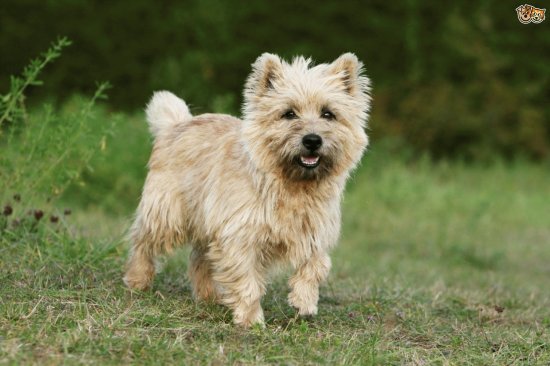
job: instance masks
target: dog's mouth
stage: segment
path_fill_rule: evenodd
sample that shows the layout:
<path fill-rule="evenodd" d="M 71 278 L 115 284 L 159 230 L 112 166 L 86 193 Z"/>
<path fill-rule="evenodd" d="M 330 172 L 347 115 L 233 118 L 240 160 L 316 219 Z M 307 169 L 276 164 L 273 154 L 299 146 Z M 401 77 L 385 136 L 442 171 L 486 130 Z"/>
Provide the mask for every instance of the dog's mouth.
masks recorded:
<path fill-rule="evenodd" d="M 312 169 L 317 167 L 320 163 L 320 156 L 316 154 L 308 154 L 306 155 L 300 155 L 298 161 L 299 164 L 303 167 L 308 169 Z"/>

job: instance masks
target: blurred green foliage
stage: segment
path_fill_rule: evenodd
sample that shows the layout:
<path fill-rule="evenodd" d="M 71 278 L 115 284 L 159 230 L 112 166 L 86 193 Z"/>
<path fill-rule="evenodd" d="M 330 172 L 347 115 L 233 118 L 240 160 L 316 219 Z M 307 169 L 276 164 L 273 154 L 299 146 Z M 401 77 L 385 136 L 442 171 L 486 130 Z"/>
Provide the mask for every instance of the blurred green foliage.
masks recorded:
<path fill-rule="evenodd" d="M 95 80 L 109 80 L 115 87 L 109 92 L 112 108 L 131 110 L 143 107 L 154 89 L 170 89 L 187 100 L 194 113 L 213 111 L 238 113 L 244 81 L 255 58 L 263 52 L 275 52 L 287 58 L 297 54 L 312 56 L 318 62 L 331 61 L 343 52 L 352 51 L 363 60 L 374 85 L 374 101 L 371 134 L 375 142 L 386 136 L 397 150 L 428 151 L 436 158 L 449 156 L 467 159 L 490 159 L 496 154 L 508 157 L 519 155 L 540 159 L 550 157 L 550 23 L 522 25 L 517 19 L 515 9 L 520 3 L 505 3 L 497 1 L 423 2 L 416 0 L 397 2 L 380 1 L 298 2 L 287 0 L 268 2 L 247 1 L 239 3 L 219 0 L 155 1 L 136 0 L 115 2 L 74 0 L 3 0 L 0 6 L 0 90 L 6 90 L 10 76 L 59 35 L 68 36 L 74 43 L 61 60 L 47 71 L 44 78 L 45 87 L 33 92 L 36 96 L 62 102 L 75 93 L 90 93 Z M 544 8 L 542 0 L 529 3 Z"/>
<path fill-rule="evenodd" d="M 30 62 L 23 70 L 20 76 L 11 76 L 9 92 L 0 96 L 0 174 L 0 181 L 2 185 L 0 192 L 0 202 L 20 201 L 23 196 L 27 206 L 18 205 L 23 211 L 35 203 L 50 203 L 74 183 L 82 183 L 82 173 L 91 170 L 90 162 L 97 152 L 106 150 L 107 138 L 112 131 L 114 117 L 108 118 L 96 104 L 98 100 L 106 98 L 104 93 L 109 87 L 108 83 L 100 84 L 91 98 L 85 100 L 75 96 L 65 103 L 62 109 L 58 110 L 47 104 L 28 113 L 26 106 L 26 91 L 31 86 L 39 86 L 43 84 L 39 77 L 44 68 L 58 58 L 70 42 L 62 37 L 52 44 L 48 50 Z M 11 215 L 13 208 L 8 205 L 8 212 L 7 216 Z"/>

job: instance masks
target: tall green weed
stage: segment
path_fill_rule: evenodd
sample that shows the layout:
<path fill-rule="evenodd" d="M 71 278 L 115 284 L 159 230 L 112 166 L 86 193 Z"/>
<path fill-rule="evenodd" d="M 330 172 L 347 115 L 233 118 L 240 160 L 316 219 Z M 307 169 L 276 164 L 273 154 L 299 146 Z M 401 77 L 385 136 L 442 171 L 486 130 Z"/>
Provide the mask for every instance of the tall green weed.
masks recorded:
<path fill-rule="evenodd" d="M 4 217 L 4 226 L 8 225 L 11 219 L 14 223 L 21 222 L 20 218 L 34 215 L 36 221 L 40 221 L 42 209 L 53 209 L 53 203 L 68 187 L 81 179 L 83 172 L 91 170 L 90 161 L 98 152 L 105 149 L 108 137 L 113 130 L 113 120 L 96 104 L 100 100 L 106 98 L 105 92 L 110 87 L 108 83 L 99 83 L 94 94 L 89 98 L 75 97 L 62 110 L 46 103 L 30 112 L 26 108 L 26 95 L 28 89 L 43 84 L 38 78 L 45 67 L 58 58 L 62 51 L 72 43 L 67 38 L 60 38 L 43 54 L 29 63 L 20 76 L 11 76 L 9 91 L 0 97 L 0 201 L 3 209 L 0 214 Z"/>

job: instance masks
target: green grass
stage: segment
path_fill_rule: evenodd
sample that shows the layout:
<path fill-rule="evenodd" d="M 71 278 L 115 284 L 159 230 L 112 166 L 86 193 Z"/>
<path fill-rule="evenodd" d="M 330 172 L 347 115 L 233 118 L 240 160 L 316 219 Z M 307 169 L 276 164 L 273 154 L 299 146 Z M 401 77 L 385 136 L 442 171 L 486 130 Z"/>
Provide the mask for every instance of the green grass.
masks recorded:
<path fill-rule="evenodd" d="M 37 226 L 29 216 L 15 229 L 9 222 L 0 239 L 0 364 L 125 364 L 130 362 L 146 364 L 389 364 L 544 365 L 550 363 L 550 184 L 549 166 L 520 162 L 480 166 L 457 163 L 433 163 L 423 159 L 406 163 L 373 148 L 352 180 L 345 197 L 343 233 L 339 247 L 333 253 L 334 268 L 327 284 L 322 288 L 318 317 L 302 321 L 286 303 L 285 273 L 275 277 L 264 300 L 267 328 L 244 331 L 232 325 L 230 312 L 223 306 L 193 303 L 186 273 L 186 249 L 166 261 L 164 270 L 157 277 L 152 292 L 133 293 L 125 289 L 121 280 L 126 253 L 123 235 L 138 198 L 150 146 L 142 117 L 126 117 L 85 179 L 87 185 L 70 188 L 62 205 L 73 207 L 73 214 L 52 225 L 45 217 Z"/>

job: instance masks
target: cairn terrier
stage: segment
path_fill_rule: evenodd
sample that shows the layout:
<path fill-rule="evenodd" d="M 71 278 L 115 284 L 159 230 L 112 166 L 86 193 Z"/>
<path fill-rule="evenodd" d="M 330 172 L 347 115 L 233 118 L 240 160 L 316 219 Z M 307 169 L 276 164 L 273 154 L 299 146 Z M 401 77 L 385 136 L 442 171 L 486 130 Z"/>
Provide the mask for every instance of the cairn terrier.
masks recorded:
<path fill-rule="evenodd" d="M 278 263 L 289 263 L 295 271 L 289 281 L 290 291 L 288 302 L 303 316 L 316 314 L 320 283 L 327 278 L 331 264 L 329 252 L 339 238 L 341 215 L 340 203 L 347 178 L 359 161 L 368 143 L 365 130 L 370 104 L 369 79 L 363 75 L 362 64 L 354 54 L 346 53 L 330 64 L 311 65 L 311 60 L 299 56 L 289 63 L 272 54 L 265 53 L 255 61 L 244 91 L 243 119 L 221 114 L 191 115 L 184 101 L 166 91 L 156 92 L 148 105 L 146 113 L 154 139 L 154 145 L 148 166 L 149 170 L 131 233 L 132 246 L 124 280 L 131 289 L 149 289 L 155 273 L 154 258 L 188 242 L 192 247 L 189 266 L 189 275 L 195 298 L 219 301 L 232 309 L 235 323 L 246 327 L 264 321 L 261 299 L 265 293 L 268 269 Z"/>

